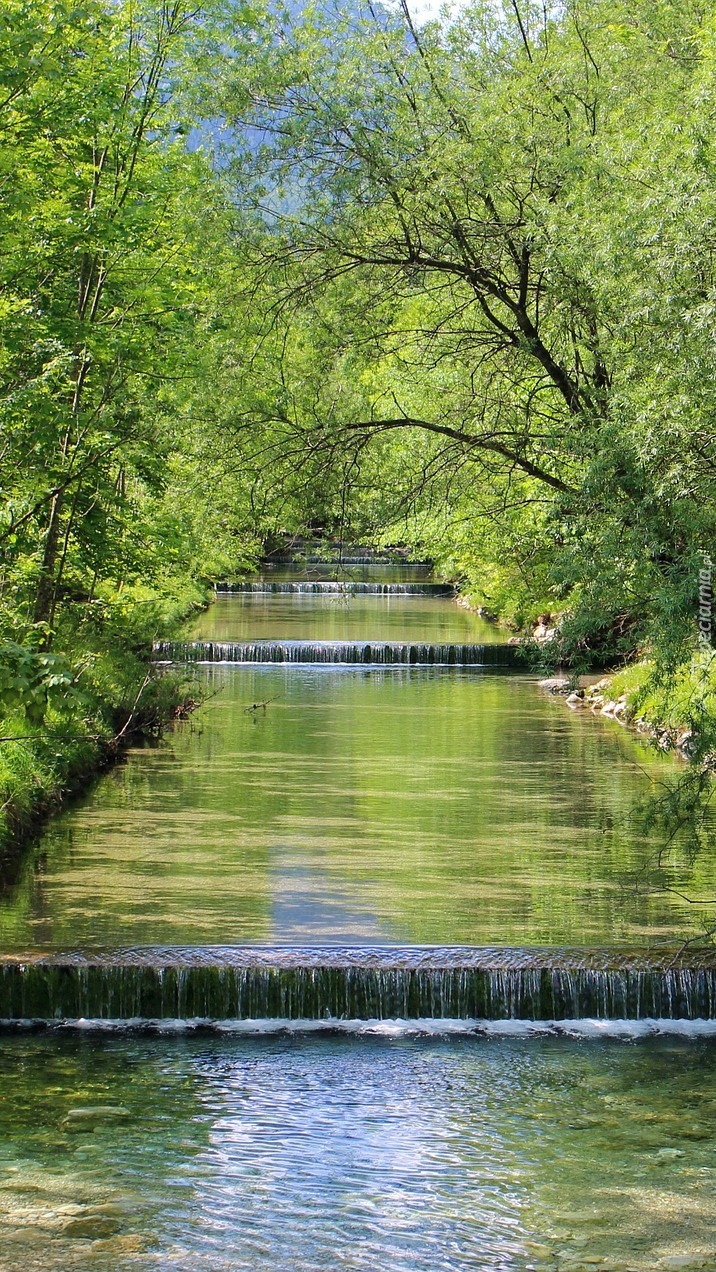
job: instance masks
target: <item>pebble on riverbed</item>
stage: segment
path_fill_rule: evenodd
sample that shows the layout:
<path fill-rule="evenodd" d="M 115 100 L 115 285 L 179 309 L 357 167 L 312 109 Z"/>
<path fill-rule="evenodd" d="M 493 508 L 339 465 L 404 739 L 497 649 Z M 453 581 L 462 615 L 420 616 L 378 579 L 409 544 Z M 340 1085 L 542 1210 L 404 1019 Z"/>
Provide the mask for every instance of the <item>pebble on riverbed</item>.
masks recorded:
<path fill-rule="evenodd" d="M 117 1220 L 103 1215 L 88 1214 L 71 1220 L 62 1228 L 62 1236 L 73 1239 L 86 1240 L 105 1240 L 116 1235 L 119 1231 L 120 1225 Z"/>

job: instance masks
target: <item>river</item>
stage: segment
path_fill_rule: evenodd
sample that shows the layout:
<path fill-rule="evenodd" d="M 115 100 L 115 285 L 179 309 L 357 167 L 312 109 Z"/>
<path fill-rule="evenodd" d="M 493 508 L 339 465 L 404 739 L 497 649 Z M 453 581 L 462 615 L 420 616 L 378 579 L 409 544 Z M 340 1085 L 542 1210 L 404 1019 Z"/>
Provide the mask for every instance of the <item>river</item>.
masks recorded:
<path fill-rule="evenodd" d="M 9 1004 L 12 978 L 47 977 L 48 1010 L 16 1011 L 0 1037 L 4 1079 L 0 1110 L 0 1269 L 141 1268 L 218 1269 L 433 1269 L 716 1268 L 713 1147 L 716 1136 L 716 1023 L 684 1018 L 713 1014 L 711 981 L 684 1007 L 665 955 L 699 921 L 683 895 L 714 895 L 716 869 L 702 857 L 678 856 L 668 892 L 639 886 L 660 839 L 644 828 L 637 811 L 679 768 L 611 721 L 571 712 L 528 672 L 481 665 L 259 664 L 214 659 L 193 669 L 210 694 L 200 711 L 159 744 L 139 747 L 47 827 L 0 894 L 1 986 Z M 188 643 L 292 642 L 475 648 L 505 643 L 495 628 L 437 595 L 356 592 L 226 593 L 184 633 Z M 252 957 L 291 981 L 267 991 L 259 1019 L 237 1020 L 235 978 Z M 618 967 L 660 958 L 665 971 L 651 998 L 624 996 Z M 467 1018 L 485 985 L 495 1002 L 482 1020 Z M 42 1033 L 18 1022 L 23 1014 L 54 1020 Z M 357 1005 L 340 1020 L 331 993 Z M 516 975 L 534 997 L 516 1006 Z M 427 580 L 424 571 L 402 570 L 401 584 Z M 408 1019 L 378 1019 L 403 1001 Z M 285 569 L 270 574 L 271 585 L 296 581 Z M 376 582 L 376 571 L 350 573 L 352 581 Z M 549 1007 L 530 1010 L 547 983 Z"/>

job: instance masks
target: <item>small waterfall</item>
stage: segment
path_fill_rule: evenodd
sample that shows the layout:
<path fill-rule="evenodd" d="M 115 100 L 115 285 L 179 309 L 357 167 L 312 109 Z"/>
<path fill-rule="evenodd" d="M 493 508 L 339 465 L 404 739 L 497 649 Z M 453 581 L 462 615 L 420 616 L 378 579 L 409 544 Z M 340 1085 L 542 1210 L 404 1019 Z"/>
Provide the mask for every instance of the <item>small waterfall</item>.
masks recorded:
<path fill-rule="evenodd" d="M 454 585 L 439 583 L 418 583 L 346 581 L 287 581 L 258 580 L 254 581 L 220 582 L 215 585 L 215 591 L 220 594 L 295 594 L 351 596 L 355 595 L 404 596 L 417 595 L 421 596 L 452 597 L 455 593 Z"/>
<path fill-rule="evenodd" d="M 367 641 L 276 641 L 265 640 L 249 642 L 198 641 L 194 642 L 164 641 L 154 643 L 153 652 L 158 661 L 185 663 L 340 664 L 357 665 L 409 665 L 518 667 L 522 665 L 520 647 L 503 644 L 455 644 Z"/>
<path fill-rule="evenodd" d="M 394 554 L 375 552 L 352 552 L 342 556 L 337 550 L 335 555 L 329 556 L 324 553 L 295 551 L 295 552 L 277 553 L 261 562 L 261 568 L 270 568 L 276 565 L 284 566 L 289 565 L 302 566 L 306 564 L 323 567 L 370 566 L 430 569 L 435 563 L 431 560 L 407 560 Z"/>
<path fill-rule="evenodd" d="M 714 1019 L 716 972 L 715 967 L 579 966 L 541 956 L 518 958 L 509 966 L 511 952 L 468 950 L 297 951 L 225 949 L 221 950 L 135 951 L 92 957 L 61 956 L 24 962 L 4 959 L 0 973 L 0 1019 L 6 1022 L 25 1020 L 298 1020 L 530 1020 L 534 1021 L 667 1019 L 678 1020 Z"/>

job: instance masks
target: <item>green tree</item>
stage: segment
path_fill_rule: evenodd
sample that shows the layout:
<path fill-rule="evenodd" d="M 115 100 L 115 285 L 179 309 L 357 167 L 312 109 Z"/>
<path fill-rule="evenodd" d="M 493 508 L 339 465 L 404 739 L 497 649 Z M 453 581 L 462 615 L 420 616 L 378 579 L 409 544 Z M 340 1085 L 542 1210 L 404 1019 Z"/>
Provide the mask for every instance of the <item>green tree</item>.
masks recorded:
<path fill-rule="evenodd" d="M 234 115 L 260 125 L 267 144 L 236 164 L 237 184 L 248 198 L 250 171 L 262 229 L 254 270 L 272 323 L 303 334 L 288 339 L 282 367 L 283 391 L 267 404 L 266 415 L 301 437 L 308 452 L 365 454 L 365 438 L 397 436 L 389 465 L 412 512 L 421 482 L 448 492 L 448 514 L 433 521 L 449 557 L 449 524 L 472 520 L 473 562 L 536 572 L 533 595 L 570 610 L 572 647 L 617 632 L 625 649 L 648 637 L 681 651 L 692 636 L 698 554 L 713 538 L 712 314 L 712 16 L 695 5 L 608 5 L 601 0 L 581 0 L 562 6 L 472 4 L 453 25 L 416 28 L 406 5 L 395 19 L 368 3 L 359 19 L 312 10 L 267 39 L 267 64 L 248 96 L 244 81 L 234 94 Z M 464 527 L 452 544 L 466 560 Z"/>
<path fill-rule="evenodd" d="M 187 384 L 201 370 L 196 337 L 213 306 L 210 292 L 214 260 L 224 250 L 231 231 L 227 211 L 206 147 L 189 150 L 187 75 L 200 76 L 227 15 L 221 6 L 174 3 L 119 4 L 10 1 L 0 33 L 6 52 L 0 132 L 0 157 L 7 193 L 0 214 L 5 250 L 0 268 L 2 446 L 0 476 L 4 499 L 0 525 L 5 604 L 51 640 L 61 596 L 90 601 L 104 579 L 117 584 L 151 572 L 167 543 L 160 524 L 151 530 L 147 521 L 168 480 L 168 456 L 179 441 L 166 418 L 164 402 L 170 385 Z M 233 22 L 242 22 L 241 6 L 228 6 Z"/>

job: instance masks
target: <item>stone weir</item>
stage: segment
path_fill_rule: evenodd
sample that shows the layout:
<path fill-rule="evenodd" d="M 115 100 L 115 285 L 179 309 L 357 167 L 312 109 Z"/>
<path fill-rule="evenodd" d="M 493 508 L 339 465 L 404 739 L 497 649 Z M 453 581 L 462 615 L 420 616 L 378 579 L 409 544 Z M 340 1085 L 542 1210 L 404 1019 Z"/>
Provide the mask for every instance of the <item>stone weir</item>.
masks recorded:
<path fill-rule="evenodd" d="M 517 668 L 523 665 L 521 647 L 504 644 L 450 644 L 370 641 L 280 641 L 265 640 L 248 642 L 197 641 L 193 642 L 169 641 L 156 642 L 153 649 L 155 661 L 173 663 L 293 664 L 390 665 L 433 665 Z"/>
<path fill-rule="evenodd" d="M 405 947 L 391 949 L 184 947 L 0 959 L 0 1022 L 98 1020 L 127 1021 L 358 1020 L 527 1020 L 532 1021 L 597 1020 L 714 1020 L 716 1013 L 716 966 L 711 962 L 687 965 L 682 958 L 675 961 L 604 952 Z"/>
<path fill-rule="evenodd" d="M 259 562 L 261 570 L 275 566 L 295 565 L 299 566 L 308 565 L 325 567 L 360 566 L 370 566 L 430 569 L 435 565 L 431 559 L 416 560 L 408 559 L 396 554 L 365 551 L 352 551 L 343 554 L 337 551 L 333 556 L 323 552 L 306 552 L 298 550 L 293 552 L 277 553 Z"/>
<path fill-rule="evenodd" d="M 451 597 L 455 595 L 455 588 L 452 584 L 436 583 L 369 582 L 348 580 L 300 581 L 257 580 L 253 581 L 220 582 L 215 585 L 215 591 L 219 594 L 288 594 L 335 595 L 418 596 Z"/>

